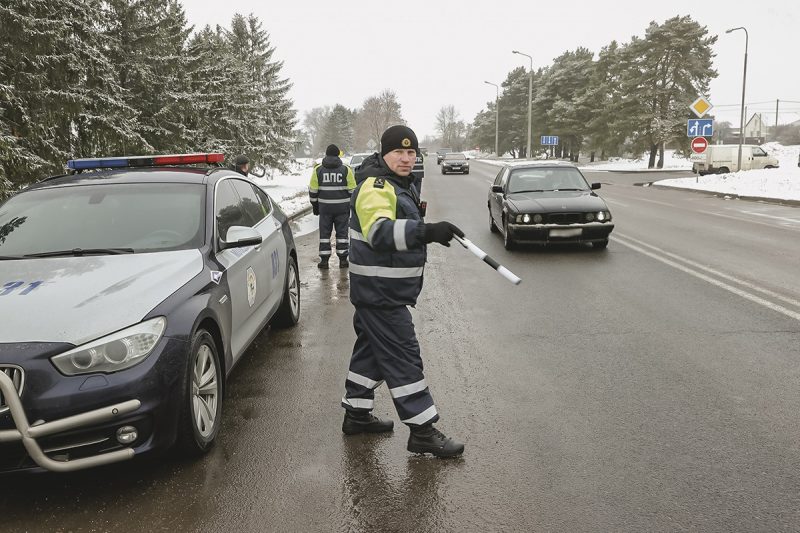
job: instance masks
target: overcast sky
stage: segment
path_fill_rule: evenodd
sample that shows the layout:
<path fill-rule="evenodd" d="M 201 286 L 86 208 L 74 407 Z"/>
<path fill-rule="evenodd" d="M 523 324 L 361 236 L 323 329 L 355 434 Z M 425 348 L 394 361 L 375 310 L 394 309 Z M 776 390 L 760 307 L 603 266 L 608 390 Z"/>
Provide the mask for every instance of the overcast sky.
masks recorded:
<path fill-rule="evenodd" d="M 300 121 L 309 108 L 340 103 L 349 108 L 359 107 L 366 98 L 389 88 L 397 93 L 404 117 L 420 138 L 435 133 L 435 116 L 441 107 L 452 103 L 467 123 L 495 96 L 495 87 L 484 84 L 485 80 L 500 84 L 514 67 L 530 65 L 528 58 L 510 53 L 515 49 L 533 56 L 533 68 L 550 65 L 553 58 L 580 45 L 596 52 L 613 40 L 628 42 L 632 35 L 642 35 L 651 20 L 661 23 L 676 15 L 689 15 L 719 37 L 714 62 L 719 75 L 711 84 L 710 99 L 720 118 L 738 123 L 745 41 L 744 31 L 725 34 L 725 29 L 745 25 L 750 36 L 746 101 L 771 103 L 747 106 L 749 110 L 763 111 L 766 122 L 775 123 L 775 99 L 798 101 L 781 105 L 780 123 L 800 120 L 800 2 L 793 0 L 743 3 L 714 0 L 667 0 L 663 2 L 573 0 L 569 2 L 550 2 L 497 0 L 482 2 L 475 7 L 462 1 L 440 0 L 394 2 L 357 0 L 329 1 L 183 0 L 189 22 L 198 29 L 206 24 L 228 25 L 234 13 L 257 14 L 270 34 L 276 58 L 284 61 L 283 75 L 293 82 L 291 93 Z"/>

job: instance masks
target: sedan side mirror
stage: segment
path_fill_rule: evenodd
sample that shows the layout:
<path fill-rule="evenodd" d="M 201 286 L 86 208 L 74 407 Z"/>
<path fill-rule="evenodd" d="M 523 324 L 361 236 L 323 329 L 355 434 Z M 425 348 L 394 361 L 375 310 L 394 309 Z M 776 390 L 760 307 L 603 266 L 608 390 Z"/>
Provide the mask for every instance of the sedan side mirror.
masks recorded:
<path fill-rule="evenodd" d="M 597 182 L 591 184 L 591 189 L 593 190 L 600 189 L 601 187 L 601 183 Z"/>
<path fill-rule="evenodd" d="M 262 244 L 263 237 L 255 228 L 242 226 L 231 226 L 228 230 L 225 240 L 220 239 L 220 243 L 219 247 L 221 251 L 226 249 L 235 248 L 240 248 Z"/>
<path fill-rule="evenodd" d="M 496 193 L 500 193 L 501 195 L 504 191 L 502 186 L 500 185 L 492 185 L 491 192 Z"/>

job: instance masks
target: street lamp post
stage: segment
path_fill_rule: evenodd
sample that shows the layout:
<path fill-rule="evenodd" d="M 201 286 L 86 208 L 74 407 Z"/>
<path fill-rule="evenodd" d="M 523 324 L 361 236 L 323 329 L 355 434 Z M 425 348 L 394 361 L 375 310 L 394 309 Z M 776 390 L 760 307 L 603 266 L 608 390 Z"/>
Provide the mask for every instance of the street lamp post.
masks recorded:
<path fill-rule="evenodd" d="M 730 33 L 737 30 L 743 30 L 746 36 L 743 75 L 743 79 L 741 103 L 740 126 L 740 134 L 738 156 L 738 166 L 737 170 L 741 170 L 742 158 L 742 146 L 744 142 L 744 131 L 745 109 L 745 94 L 746 84 L 747 62 L 748 53 L 749 35 L 745 27 L 738 27 L 726 30 L 726 33 Z"/>
<path fill-rule="evenodd" d="M 529 55 L 513 49 L 512 53 L 525 56 L 530 59 L 529 81 L 528 112 L 528 118 L 527 141 L 526 155 L 529 159 L 531 156 L 531 123 L 532 101 L 532 78 L 533 58 Z"/>
<path fill-rule="evenodd" d="M 495 86 L 496 88 L 496 122 L 495 145 L 495 153 L 498 158 L 499 156 L 499 85 L 486 81 L 484 83 Z"/>

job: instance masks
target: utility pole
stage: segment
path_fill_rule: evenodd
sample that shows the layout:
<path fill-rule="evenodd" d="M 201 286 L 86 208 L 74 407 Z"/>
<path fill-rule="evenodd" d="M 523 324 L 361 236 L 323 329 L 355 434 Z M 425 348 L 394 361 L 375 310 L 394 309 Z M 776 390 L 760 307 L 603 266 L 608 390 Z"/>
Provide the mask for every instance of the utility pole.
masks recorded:
<path fill-rule="evenodd" d="M 779 99 L 776 99 L 776 110 L 775 123 L 775 127 L 773 133 L 773 141 L 777 140 L 778 117 L 779 111 Z"/>
<path fill-rule="evenodd" d="M 746 28 L 742 27 L 738 27 L 726 30 L 726 33 L 730 33 L 737 30 L 742 30 L 745 32 L 746 38 L 744 58 L 742 94 L 741 105 L 740 128 L 740 138 L 738 156 L 738 166 L 737 171 L 741 170 L 742 154 L 742 146 L 744 143 L 744 130 L 745 108 L 745 96 L 746 82 L 747 62 L 749 38 L 749 35 Z"/>
<path fill-rule="evenodd" d="M 529 82 L 528 109 L 528 117 L 527 140 L 526 157 L 529 158 L 531 157 L 531 124 L 532 102 L 532 67 L 533 65 L 532 56 L 526 54 L 519 51 L 514 50 L 512 53 L 525 56 L 530 59 Z"/>
<path fill-rule="evenodd" d="M 484 83 L 495 86 L 496 88 L 496 121 L 495 144 L 495 154 L 499 159 L 499 85 L 486 81 Z"/>

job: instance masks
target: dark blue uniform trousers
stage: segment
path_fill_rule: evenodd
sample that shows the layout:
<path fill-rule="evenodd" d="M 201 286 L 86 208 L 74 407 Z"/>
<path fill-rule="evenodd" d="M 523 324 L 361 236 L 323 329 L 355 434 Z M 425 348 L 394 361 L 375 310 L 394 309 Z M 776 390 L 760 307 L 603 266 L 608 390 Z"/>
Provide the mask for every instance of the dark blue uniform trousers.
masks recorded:
<path fill-rule="evenodd" d="M 355 306 L 354 327 L 357 336 L 345 385 L 346 393 L 341 405 L 347 410 L 365 412 L 372 410 L 374 405 L 374 390 L 385 381 L 388 387 L 401 421 L 411 426 L 416 426 L 438 421 L 439 417 L 424 377 L 420 349 L 409 309 L 405 306 L 389 308 L 372 308 Z"/>
<path fill-rule="evenodd" d="M 332 253 L 330 240 L 333 229 L 335 226 L 336 240 L 336 251 L 339 258 L 347 258 L 349 251 L 349 240 L 348 235 L 350 211 L 339 214 L 320 214 L 319 219 L 319 235 L 320 239 L 319 248 L 319 254 L 321 257 L 330 256 Z"/>

